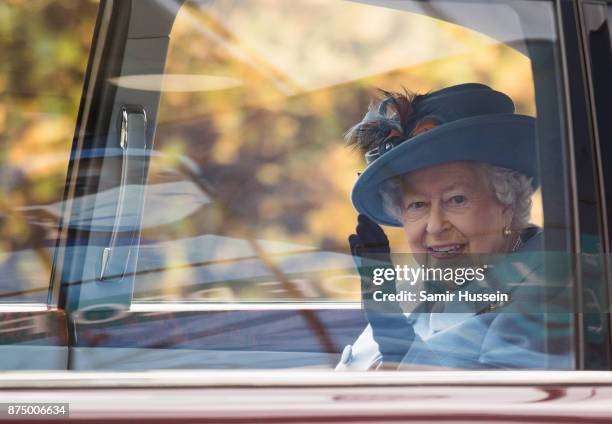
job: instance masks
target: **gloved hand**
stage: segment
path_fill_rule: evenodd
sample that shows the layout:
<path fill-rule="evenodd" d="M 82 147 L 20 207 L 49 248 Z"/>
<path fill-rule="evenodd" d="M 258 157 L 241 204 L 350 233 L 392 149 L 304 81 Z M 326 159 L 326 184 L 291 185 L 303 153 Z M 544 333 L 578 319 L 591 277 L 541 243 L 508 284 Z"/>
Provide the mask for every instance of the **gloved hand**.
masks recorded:
<path fill-rule="evenodd" d="M 376 290 L 385 293 L 396 293 L 396 287 L 395 280 L 385 282 L 381 285 L 377 286 L 372 283 L 373 272 L 374 268 L 393 268 L 390 255 L 389 241 L 381 227 L 364 214 L 359 214 L 356 234 L 350 235 L 348 240 L 353 258 L 361 278 L 361 287 L 362 305 L 368 321 L 372 327 L 374 339 L 379 346 L 379 350 L 383 358 L 383 363 L 400 362 L 409 349 L 415 336 L 413 326 L 404 314 L 398 302 L 377 302 L 373 300 L 373 295 Z"/>

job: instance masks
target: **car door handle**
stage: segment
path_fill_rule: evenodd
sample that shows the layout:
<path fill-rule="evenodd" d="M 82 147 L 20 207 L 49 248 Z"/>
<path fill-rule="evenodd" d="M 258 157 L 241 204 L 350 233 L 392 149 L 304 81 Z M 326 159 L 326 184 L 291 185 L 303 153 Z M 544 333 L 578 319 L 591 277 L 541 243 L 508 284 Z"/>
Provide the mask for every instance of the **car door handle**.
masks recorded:
<path fill-rule="evenodd" d="M 108 246 L 104 248 L 102 255 L 101 268 L 99 280 L 121 280 L 125 274 L 130 258 L 132 249 L 138 240 L 144 205 L 144 197 L 146 186 L 147 143 L 146 139 L 147 129 L 147 117 L 145 109 L 141 106 L 135 105 L 121 105 L 119 142 L 121 149 L 121 178 L 118 190 L 115 218 Z M 126 247 L 119 248 L 121 244 Z"/>

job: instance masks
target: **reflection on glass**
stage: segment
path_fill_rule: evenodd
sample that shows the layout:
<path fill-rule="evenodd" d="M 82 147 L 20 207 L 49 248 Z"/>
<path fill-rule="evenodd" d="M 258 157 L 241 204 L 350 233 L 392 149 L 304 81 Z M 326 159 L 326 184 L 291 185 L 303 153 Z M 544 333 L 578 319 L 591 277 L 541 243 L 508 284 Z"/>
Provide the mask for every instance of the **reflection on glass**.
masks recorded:
<path fill-rule="evenodd" d="M 58 215 L 45 213 L 39 206 L 53 204 L 62 198 L 79 100 L 98 6 L 96 1 L 62 0 L 50 2 L 16 0 L 0 3 L 0 51 L 4 52 L 0 70 L 0 139 L 2 143 L 0 151 L 0 302 L 10 301 L 46 302 L 54 248 L 57 235 Z"/>
<path fill-rule="evenodd" d="M 144 229 L 135 289 L 136 299 L 267 300 L 359 300 L 359 281 L 348 253 L 346 238 L 354 229 L 356 216 L 348 197 L 358 171 L 366 167 L 360 156 L 343 145 L 344 132 L 361 118 L 377 88 L 397 91 L 405 87 L 424 92 L 463 82 L 481 82 L 508 94 L 515 101 L 518 113 L 535 115 L 533 84 L 529 58 L 506 43 L 525 37 L 517 23 L 507 25 L 496 39 L 470 29 L 407 10 L 357 2 L 342 2 L 253 0 L 248 2 L 220 1 L 210 3 L 186 2 L 173 27 L 166 71 L 171 80 L 162 94 L 154 149 L 164 154 L 153 157 L 152 169 L 172 169 L 181 157 L 194 164 L 191 173 L 182 171 L 182 177 L 199 186 L 211 200 L 188 215 L 175 211 L 171 200 L 165 213 L 175 216 L 163 226 Z M 233 85 L 201 84 L 199 91 L 171 83 L 178 75 L 237 82 Z M 153 171 L 145 211 L 156 211 L 155 189 L 158 177 Z M 400 230 L 388 231 L 394 250 L 407 249 Z M 532 222 L 543 223 L 537 193 Z"/>

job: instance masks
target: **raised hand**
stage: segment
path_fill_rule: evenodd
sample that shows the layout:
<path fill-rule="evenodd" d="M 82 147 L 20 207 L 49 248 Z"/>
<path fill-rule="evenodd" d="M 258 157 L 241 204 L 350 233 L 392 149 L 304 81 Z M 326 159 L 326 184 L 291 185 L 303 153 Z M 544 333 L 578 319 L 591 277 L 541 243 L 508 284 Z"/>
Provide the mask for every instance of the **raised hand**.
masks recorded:
<path fill-rule="evenodd" d="M 386 255 L 390 264 L 390 251 L 389 242 L 387 237 L 383 230 L 379 225 L 363 214 L 359 214 L 358 219 L 358 223 L 356 227 L 356 234 L 349 235 L 349 243 L 353 257 L 374 257 L 378 259 L 382 259 Z"/>
<path fill-rule="evenodd" d="M 389 301 L 378 303 L 372 298 L 375 291 L 381 291 L 385 293 L 396 293 L 396 286 L 395 281 L 387 281 L 379 286 L 375 286 L 372 282 L 374 268 L 392 268 L 388 238 L 381 227 L 365 215 L 359 214 L 356 234 L 350 235 L 348 240 L 353 258 L 361 278 L 361 293 L 363 309 L 372 328 L 374 339 L 377 343 L 384 363 L 400 362 L 410 347 L 415 335 L 412 325 L 402 311 L 398 303 Z"/>

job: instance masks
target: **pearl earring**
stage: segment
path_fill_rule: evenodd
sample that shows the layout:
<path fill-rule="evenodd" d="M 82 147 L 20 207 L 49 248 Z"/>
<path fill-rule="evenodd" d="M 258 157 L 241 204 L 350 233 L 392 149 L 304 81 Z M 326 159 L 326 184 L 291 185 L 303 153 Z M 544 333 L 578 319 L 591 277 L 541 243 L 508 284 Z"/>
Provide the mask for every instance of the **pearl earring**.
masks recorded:
<path fill-rule="evenodd" d="M 502 233 L 504 237 L 508 237 L 512 234 L 512 230 L 507 226 L 506 225 L 503 229 Z"/>

